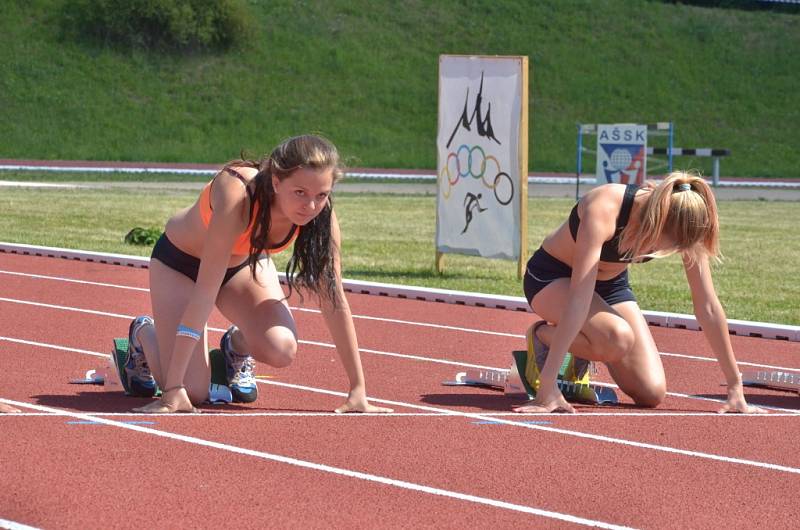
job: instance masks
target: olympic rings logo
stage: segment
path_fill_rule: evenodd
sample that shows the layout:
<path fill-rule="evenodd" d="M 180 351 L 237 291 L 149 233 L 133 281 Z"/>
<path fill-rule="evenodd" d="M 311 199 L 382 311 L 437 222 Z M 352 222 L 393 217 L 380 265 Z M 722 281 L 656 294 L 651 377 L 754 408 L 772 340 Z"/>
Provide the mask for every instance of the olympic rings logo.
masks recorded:
<path fill-rule="evenodd" d="M 453 187 L 458 183 L 459 179 L 469 177 L 480 180 L 485 187 L 492 190 L 498 203 L 504 206 L 509 205 L 514 196 L 514 183 L 510 176 L 502 170 L 496 157 L 486 154 L 482 147 L 477 145 L 470 147 L 463 143 L 455 152 L 450 152 L 447 157 L 446 162 L 439 174 L 438 180 L 445 199 L 449 199 Z M 486 178 L 489 163 L 495 164 L 489 174 L 496 173 L 491 183 Z M 444 179 L 448 180 L 445 188 Z M 475 166 L 479 159 L 477 171 Z M 504 193 L 503 188 L 509 188 Z M 476 153 L 481 156 L 474 156 Z M 500 193 L 497 188 L 501 188 Z"/>

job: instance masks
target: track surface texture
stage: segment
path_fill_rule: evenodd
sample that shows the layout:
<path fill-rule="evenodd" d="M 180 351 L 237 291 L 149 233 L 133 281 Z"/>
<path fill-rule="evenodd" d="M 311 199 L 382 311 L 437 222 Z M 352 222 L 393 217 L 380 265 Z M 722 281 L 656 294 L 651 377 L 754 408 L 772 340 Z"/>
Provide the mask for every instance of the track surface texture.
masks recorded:
<path fill-rule="evenodd" d="M 0 253 L 0 401 L 18 407 L 24 413 L 0 415 L 0 520 L 42 528 L 211 528 L 231 525 L 270 528 L 567 528 L 585 526 L 651 528 L 778 528 L 800 519 L 799 396 L 774 390 L 746 389 L 748 401 L 770 409 L 766 416 L 716 415 L 725 395 L 724 379 L 702 335 L 694 331 L 652 328 L 667 374 L 669 395 L 657 409 L 638 408 L 621 392 L 619 405 L 610 407 L 577 406 L 577 415 L 518 415 L 509 410 L 517 402 L 491 389 L 441 385 L 471 367 L 509 368 L 512 350 L 524 348 L 524 331 L 534 317 L 526 313 L 363 295 L 348 295 L 359 337 L 370 400 L 395 408 L 392 415 L 333 415 L 332 410 L 343 402 L 348 383 L 321 317 L 311 301 L 290 300 L 301 341 L 295 364 L 280 370 L 258 364 L 260 398 L 250 405 L 204 406 L 200 415 L 153 416 L 129 413 L 148 401 L 105 390 L 104 385 L 70 385 L 69 380 L 104 365 L 114 337 L 125 337 L 131 317 L 150 312 L 146 269 Z M 800 343 L 747 337 L 732 337 L 741 369 L 800 369 Z M 214 348 L 228 323 L 216 311 L 209 321 L 209 343 Z M 603 367 L 595 380 L 612 383 Z"/>

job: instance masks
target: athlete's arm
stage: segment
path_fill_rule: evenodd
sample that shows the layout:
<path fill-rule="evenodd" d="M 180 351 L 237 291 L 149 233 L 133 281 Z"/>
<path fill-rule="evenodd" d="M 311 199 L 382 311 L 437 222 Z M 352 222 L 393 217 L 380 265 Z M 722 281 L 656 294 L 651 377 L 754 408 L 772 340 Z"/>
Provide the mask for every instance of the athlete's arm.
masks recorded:
<path fill-rule="evenodd" d="M 369 404 L 366 397 L 365 381 L 360 356 L 356 333 L 350 309 L 342 286 L 340 249 L 341 235 L 335 212 L 331 212 L 331 231 L 334 265 L 336 298 L 335 303 L 324 296 L 320 296 L 320 305 L 321 311 L 347 375 L 350 385 L 348 398 L 345 404 L 336 409 L 336 412 L 392 412 L 387 408 L 375 407 Z"/>
<path fill-rule="evenodd" d="M 554 333 L 549 349 L 548 355 L 540 376 L 540 389 L 535 402 L 535 406 L 541 406 L 551 411 L 558 408 L 573 412 L 572 407 L 563 399 L 556 383 L 558 371 L 569 348 L 582 328 L 587 318 L 594 291 L 602 246 L 605 241 L 613 237 L 619 205 L 608 193 L 604 192 L 590 198 L 583 204 L 579 206 L 579 213 L 582 220 L 577 234 L 573 258 L 568 300 Z"/>
<path fill-rule="evenodd" d="M 197 280 L 180 322 L 183 326 L 202 332 L 210 315 L 224 277 L 235 240 L 246 228 L 246 212 L 249 207 L 246 190 L 233 177 L 219 178 L 227 173 L 223 172 L 218 175 L 210 194 L 213 213 L 208 228 L 203 246 Z M 195 340 L 181 336 L 176 336 L 173 353 L 166 374 L 165 388 L 169 389 L 183 384 L 184 376 L 196 344 Z"/>
<path fill-rule="evenodd" d="M 743 386 L 730 339 L 726 315 L 716 293 L 710 271 L 710 265 L 707 257 L 703 256 L 694 261 L 690 260 L 688 256 L 684 255 L 683 259 L 685 271 L 692 297 L 694 313 L 714 354 L 727 381 L 728 393 L 728 400 L 719 412 L 735 411 L 740 412 L 765 412 L 761 409 L 750 406 L 746 403 L 743 393 Z"/>

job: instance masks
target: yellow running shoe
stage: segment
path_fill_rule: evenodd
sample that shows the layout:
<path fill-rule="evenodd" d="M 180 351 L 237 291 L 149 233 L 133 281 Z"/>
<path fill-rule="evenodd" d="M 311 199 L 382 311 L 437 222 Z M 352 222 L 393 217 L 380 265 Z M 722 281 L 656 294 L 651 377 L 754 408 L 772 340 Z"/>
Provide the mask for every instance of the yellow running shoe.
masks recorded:
<path fill-rule="evenodd" d="M 568 401 L 574 402 L 595 403 L 598 401 L 596 390 L 590 386 L 590 374 L 595 373 L 593 364 L 590 361 L 570 355 L 568 361 L 560 377 L 559 386 Z"/>
<path fill-rule="evenodd" d="M 546 345 L 537 337 L 536 332 L 539 327 L 548 323 L 544 320 L 540 320 L 531 325 L 526 332 L 527 346 L 527 353 L 524 372 L 523 376 L 533 390 L 537 392 L 540 385 L 540 373 L 549 353 L 549 347 Z"/>

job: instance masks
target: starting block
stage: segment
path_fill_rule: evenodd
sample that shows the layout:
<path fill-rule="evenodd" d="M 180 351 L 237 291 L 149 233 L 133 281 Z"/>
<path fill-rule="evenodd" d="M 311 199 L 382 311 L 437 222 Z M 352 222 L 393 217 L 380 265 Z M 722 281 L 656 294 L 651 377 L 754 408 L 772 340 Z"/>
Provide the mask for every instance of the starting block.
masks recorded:
<path fill-rule="evenodd" d="M 505 395 L 517 399 L 535 399 L 536 392 L 528 381 L 519 374 L 525 374 L 525 367 L 527 351 L 512 351 L 514 362 L 509 370 L 472 369 L 456 374 L 455 380 L 442 382 L 447 386 L 471 386 L 502 390 Z M 562 393 L 568 401 L 587 404 L 602 405 L 612 405 L 618 403 L 617 395 L 612 388 L 595 384 L 584 384 L 565 380 L 559 376 L 557 384 Z M 569 359 L 565 359 L 565 366 Z"/>
<path fill-rule="evenodd" d="M 800 393 L 800 372 L 772 371 L 750 370 L 741 372 L 742 380 L 742 384 L 746 386 L 761 387 Z"/>
<path fill-rule="evenodd" d="M 92 370 L 88 370 L 85 374 L 83 378 L 70 379 L 69 384 L 81 384 L 104 385 L 105 383 L 107 371 L 107 367 L 102 367 L 97 369 Z"/>

